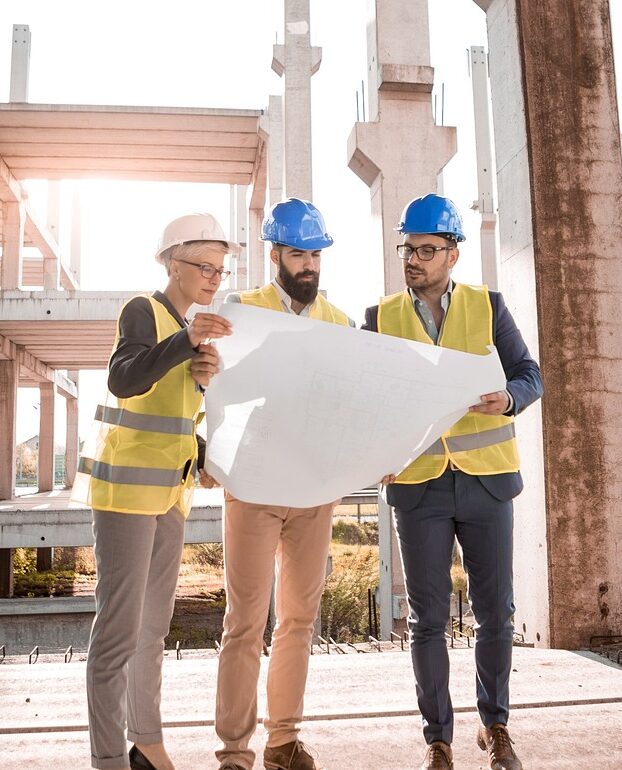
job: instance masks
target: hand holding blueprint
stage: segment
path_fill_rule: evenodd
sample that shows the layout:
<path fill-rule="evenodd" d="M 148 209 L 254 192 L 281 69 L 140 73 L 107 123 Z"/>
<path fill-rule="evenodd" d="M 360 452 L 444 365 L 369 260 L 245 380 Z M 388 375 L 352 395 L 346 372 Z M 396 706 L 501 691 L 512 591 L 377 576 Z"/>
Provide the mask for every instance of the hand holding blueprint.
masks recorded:
<path fill-rule="evenodd" d="M 459 420 L 482 394 L 505 389 L 506 379 L 495 348 L 490 355 L 479 356 L 241 304 L 224 304 L 219 313 L 232 322 L 233 334 L 214 343 L 221 357 L 221 372 L 212 379 L 206 390 L 207 449 L 206 471 L 236 498 L 249 502 L 295 507 L 309 507 L 329 502 L 380 480 L 386 474 L 399 472 Z"/>

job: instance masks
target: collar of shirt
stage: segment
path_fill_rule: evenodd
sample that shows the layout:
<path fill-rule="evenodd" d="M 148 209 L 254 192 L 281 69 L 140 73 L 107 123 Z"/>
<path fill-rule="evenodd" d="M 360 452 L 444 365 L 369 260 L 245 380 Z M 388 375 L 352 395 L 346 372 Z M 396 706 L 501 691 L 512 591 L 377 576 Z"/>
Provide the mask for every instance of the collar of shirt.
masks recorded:
<path fill-rule="evenodd" d="M 453 283 L 450 277 L 450 279 L 446 291 L 441 297 L 441 305 L 444 311 L 446 312 L 449 306 L 451 299 L 451 294 L 453 290 Z M 426 302 L 418 297 L 413 289 L 409 287 L 409 292 L 412 300 L 415 307 L 420 307 L 423 305 L 428 306 Z"/>
<path fill-rule="evenodd" d="M 152 295 L 153 298 L 160 302 L 180 325 L 183 328 L 188 326 L 188 321 L 184 318 L 181 317 L 179 313 L 172 304 L 165 294 L 159 291 L 155 291 Z"/>
<path fill-rule="evenodd" d="M 277 281 L 275 278 L 270 282 L 274 286 L 278 293 L 285 312 L 296 314 L 291 305 L 291 298 L 285 291 Z M 305 306 L 298 315 L 308 317 L 312 303 Z"/>

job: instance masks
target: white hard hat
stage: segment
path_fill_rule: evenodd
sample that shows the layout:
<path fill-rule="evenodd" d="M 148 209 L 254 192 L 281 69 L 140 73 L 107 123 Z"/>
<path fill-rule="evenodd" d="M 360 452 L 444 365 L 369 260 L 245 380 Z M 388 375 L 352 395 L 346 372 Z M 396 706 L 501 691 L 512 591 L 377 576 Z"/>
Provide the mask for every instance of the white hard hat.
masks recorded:
<path fill-rule="evenodd" d="M 237 242 L 228 241 L 221 226 L 212 214 L 204 213 L 196 213 L 179 217 L 168 224 L 162 233 L 156 253 L 156 260 L 160 262 L 162 253 L 174 246 L 192 241 L 220 241 L 226 243 L 229 254 L 239 254 L 242 248 Z"/>

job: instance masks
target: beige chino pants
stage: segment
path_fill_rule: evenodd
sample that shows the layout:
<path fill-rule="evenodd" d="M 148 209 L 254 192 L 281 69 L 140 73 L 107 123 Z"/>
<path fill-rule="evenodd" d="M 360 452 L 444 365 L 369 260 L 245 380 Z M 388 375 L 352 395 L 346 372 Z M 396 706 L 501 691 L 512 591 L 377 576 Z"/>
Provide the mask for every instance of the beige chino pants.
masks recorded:
<path fill-rule="evenodd" d="M 296 740 L 303 713 L 303 702 L 314 623 L 323 591 L 328 550 L 331 538 L 334 503 L 311 508 L 292 508 L 244 503 L 227 494 L 225 498 L 224 529 L 225 581 L 227 604 L 219 663 L 215 727 L 222 744 L 216 752 L 219 762 L 229 761 L 250 770 L 256 754 L 247 746 L 257 724 L 257 690 L 263 634 L 267 619 L 276 560 L 276 625 L 273 635 L 267 682 L 267 712 L 264 722 L 268 735 L 268 746 L 278 746 Z"/>

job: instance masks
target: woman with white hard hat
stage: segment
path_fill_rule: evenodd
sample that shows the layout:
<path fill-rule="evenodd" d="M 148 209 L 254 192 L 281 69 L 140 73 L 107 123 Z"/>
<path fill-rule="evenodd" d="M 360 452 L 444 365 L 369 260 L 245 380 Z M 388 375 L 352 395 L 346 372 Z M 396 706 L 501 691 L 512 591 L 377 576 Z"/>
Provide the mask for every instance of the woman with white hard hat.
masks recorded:
<path fill-rule="evenodd" d="M 164 748 L 159 705 L 164 639 L 169 629 L 184 540 L 184 522 L 190 511 L 198 456 L 196 426 L 201 417 L 202 391 L 219 368 L 216 350 L 204 340 L 232 334 L 230 323 L 219 316 L 199 311 L 188 324 L 185 316 L 191 304 L 209 305 L 228 271 L 223 268 L 226 254 L 240 251 L 240 246 L 227 240 L 218 222 L 210 214 L 192 214 L 176 219 L 165 228 L 155 259 L 165 266 L 169 280 L 164 291 L 131 299 L 121 310 L 109 369 L 107 402 L 96 410 L 99 431 L 91 446 L 83 451 L 72 498 L 89 504 L 93 509 L 97 571 L 96 612 L 90 640 L 87 667 L 87 688 L 92 767 L 106 769 L 175 770 Z M 128 755 L 124 729 L 133 745 Z M 205 471 L 201 470 L 201 483 L 208 485 Z"/>

